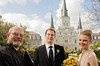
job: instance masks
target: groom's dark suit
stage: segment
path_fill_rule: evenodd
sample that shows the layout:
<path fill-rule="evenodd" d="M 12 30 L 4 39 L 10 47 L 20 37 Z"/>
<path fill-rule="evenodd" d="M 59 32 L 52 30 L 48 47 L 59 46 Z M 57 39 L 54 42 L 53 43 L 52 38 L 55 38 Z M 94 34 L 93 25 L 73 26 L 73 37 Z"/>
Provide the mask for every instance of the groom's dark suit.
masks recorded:
<path fill-rule="evenodd" d="M 35 60 L 35 65 L 38 66 L 50 66 L 48 57 L 46 47 L 47 46 L 43 45 L 39 47 L 37 53 Z M 61 66 L 61 63 L 62 65 L 64 58 L 65 60 L 64 48 L 61 46 L 54 44 L 55 57 L 53 62 L 54 64 L 54 66 Z"/>

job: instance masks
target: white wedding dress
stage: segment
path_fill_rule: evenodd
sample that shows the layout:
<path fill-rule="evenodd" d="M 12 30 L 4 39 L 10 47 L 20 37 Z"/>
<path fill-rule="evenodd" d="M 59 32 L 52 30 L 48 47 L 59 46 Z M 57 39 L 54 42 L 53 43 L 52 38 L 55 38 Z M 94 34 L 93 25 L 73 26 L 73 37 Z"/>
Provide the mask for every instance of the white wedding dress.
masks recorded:
<path fill-rule="evenodd" d="M 96 58 L 94 59 L 96 62 L 96 66 L 98 66 L 96 57 L 95 53 L 91 50 L 87 50 L 83 52 L 79 55 L 79 65 L 82 66 L 89 66 L 88 61 L 89 63 L 89 60 L 93 59 L 91 58 Z"/>

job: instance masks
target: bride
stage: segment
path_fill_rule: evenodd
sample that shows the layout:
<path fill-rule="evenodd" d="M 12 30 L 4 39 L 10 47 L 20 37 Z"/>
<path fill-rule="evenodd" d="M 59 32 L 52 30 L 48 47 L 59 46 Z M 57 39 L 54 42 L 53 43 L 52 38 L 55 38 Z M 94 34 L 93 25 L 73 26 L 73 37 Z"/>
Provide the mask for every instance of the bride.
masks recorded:
<path fill-rule="evenodd" d="M 92 35 L 91 37 L 92 32 L 90 30 L 86 30 L 82 32 L 81 32 L 79 36 L 79 48 L 80 46 L 81 54 L 79 56 L 79 66 L 98 66 L 97 59 L 95 53 L 90 49 L 90 45 L 92 42 Z"/>

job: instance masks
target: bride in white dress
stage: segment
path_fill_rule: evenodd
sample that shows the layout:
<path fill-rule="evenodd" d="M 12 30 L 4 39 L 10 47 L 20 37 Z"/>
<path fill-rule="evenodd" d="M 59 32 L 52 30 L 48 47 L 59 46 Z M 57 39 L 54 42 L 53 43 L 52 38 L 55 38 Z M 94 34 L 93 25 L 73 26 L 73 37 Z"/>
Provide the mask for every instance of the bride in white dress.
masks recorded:
<path fill-rule="evenodd" d="M 79 46 L 81 50 L 81 54 L 79 56 L 79 61 L 78 59 L 79 63 L 79 66 L 98 66 L 97 59 L 95 53 L 91 50 L 90 49 L 90 45 L 92 42 L 92 38 L 91 33 L 93 33 L 89 30 L 84 30 L 86 31 L 81 32 L 79 36 Z"/>

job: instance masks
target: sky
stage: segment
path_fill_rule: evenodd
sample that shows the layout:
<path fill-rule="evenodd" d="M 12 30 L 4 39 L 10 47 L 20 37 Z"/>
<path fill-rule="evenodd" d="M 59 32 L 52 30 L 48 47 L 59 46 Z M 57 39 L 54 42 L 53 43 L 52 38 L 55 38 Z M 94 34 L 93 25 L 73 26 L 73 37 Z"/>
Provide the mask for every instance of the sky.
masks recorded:
<path fill-rule="evenodd" d="M 64 0 L 0 0 L 0 15 L 2 15 L 2 19 L 6 22 L 14 23 L 15 24 L 19 25 L 21 24 L 27 26 L 27 30 L 29 31 L 33 31 L 40 34 L 40 35 L 44 35 L 45 30 L 50 26 L 50 19 L 51 15 L 50 17 L 51 13 L 53 15 L 55 28 L 57 28 L 60 22 L 59 21 L 59 17 L 61 12 L 62 2 Z M 87 12 L 86 8 L 83 7 L 88 7 L 86 6 L 90 7 L 92 6 L 90 1 L 92 0 L 66 0 L 66 7 L 67 5 L 68 14 L 70 18 L 70 22 L 72 27 L 77 28 L 78 24 L 77 26 L 78 23 L 79 13 L 83 13 L 82 14 L 81 16 L 83 20 L 83 24 L 85 22 L 87 22 L 87 20 L 85 20 L 87 18 L 84 18 L 88 15 L 92 13 L 91 12 Z M 100 22 L 99 25 L 98 27 L 100 27 Z M 84 12 L 84 13 L 82 12 L 83 10 Z M 93 17 L 92 15 L 91 18 Z M 91 20 L 88 20 L 88 22 L 89 21 Z M 88 4 L 90 5 L 87 5 Z"/>

